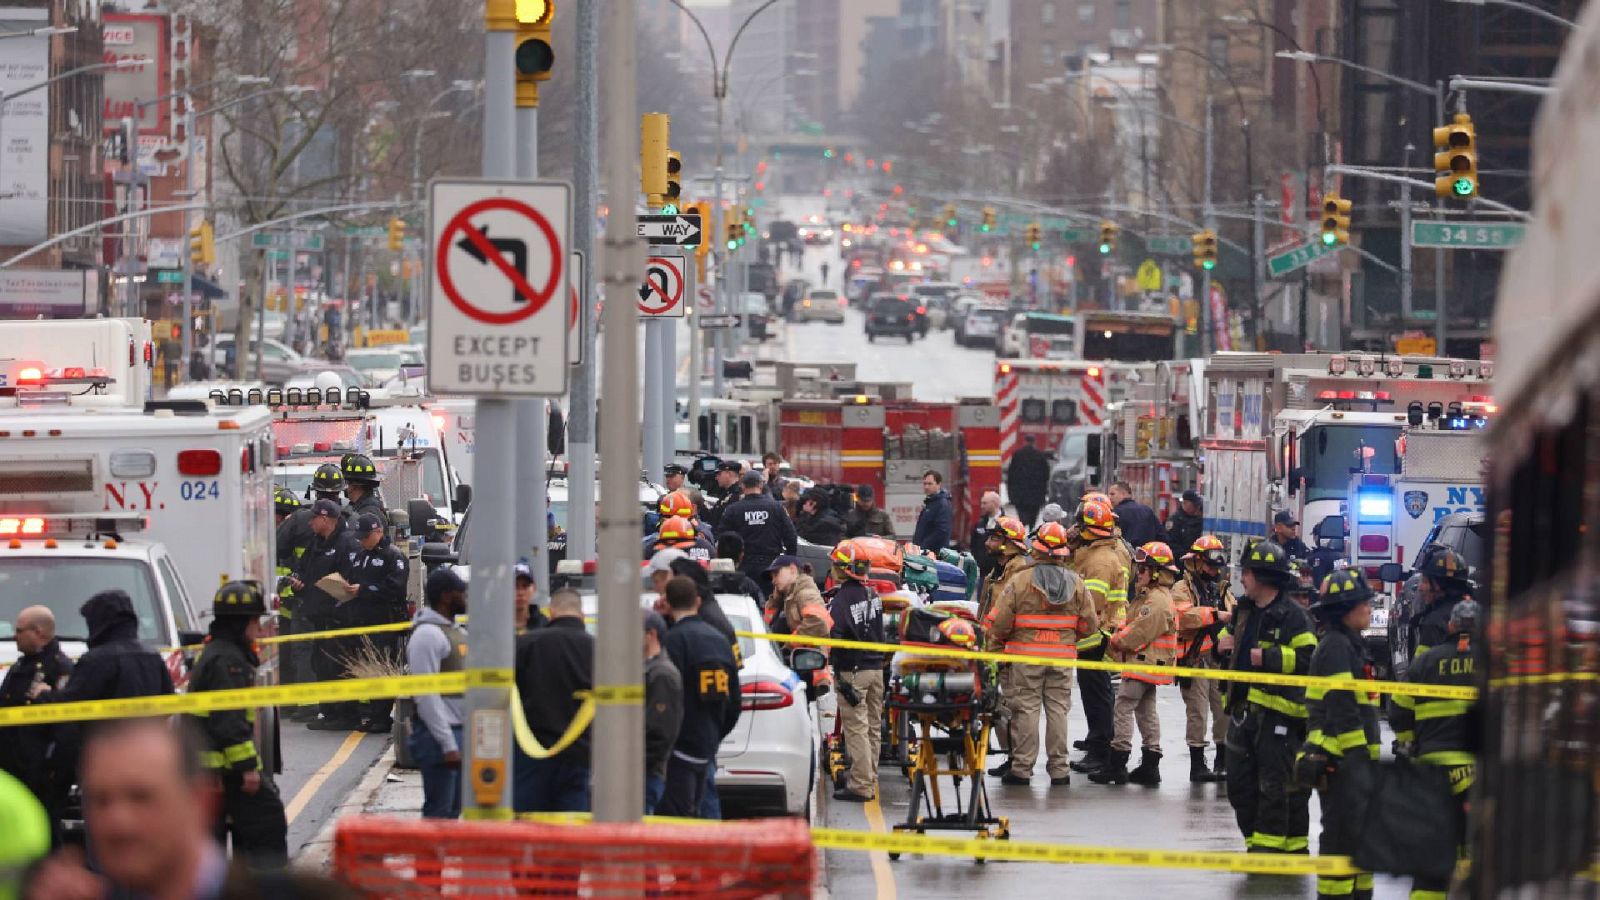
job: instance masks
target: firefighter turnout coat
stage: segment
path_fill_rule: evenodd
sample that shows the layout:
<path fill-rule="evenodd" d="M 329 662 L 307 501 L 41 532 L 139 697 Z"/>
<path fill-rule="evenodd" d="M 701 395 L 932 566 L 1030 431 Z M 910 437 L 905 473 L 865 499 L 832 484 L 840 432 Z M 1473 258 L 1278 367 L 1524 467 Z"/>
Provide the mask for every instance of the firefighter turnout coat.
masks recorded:
<path fill-rule="evenodd" d="M 1128 612 L 1126 622 L 1111 637 L 1111 653 L 1119 661 L 1144 665 L 1170 666 L 1175 664 L 1178 654 L 1178 622 L 1170 587 L 1153 583 L 1139 591 Z M 1154 685 L 1172 684 L 1172 676 L 1138 672 L 1127 672 L 1121 677 Z"/>
<path fill-rule="evenodd" d="M 984 621 L 987 650 L 1056 658 L 1077 658 L 1077 641 L 1099 631 L 1099 621 L 1093 598 L 1078 575 L 1066 567 L 1044 562 L 1037 562 L 1032 565 L 1017 569 L 1001 588 Z"/>

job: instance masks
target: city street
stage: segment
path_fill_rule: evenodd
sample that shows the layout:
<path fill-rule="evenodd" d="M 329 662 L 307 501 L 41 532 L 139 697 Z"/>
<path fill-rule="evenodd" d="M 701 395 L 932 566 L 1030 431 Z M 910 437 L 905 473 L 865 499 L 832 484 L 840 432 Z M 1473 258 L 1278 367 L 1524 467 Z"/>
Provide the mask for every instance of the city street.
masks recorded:
<path fill-rule="evenodd" d="M 345 798 L 383 753 L 390 740 L 388 736 L 351 732 L 310 731 L 303 724 L 283 722 L 281 737 L 284 765 L 277 782 L 288 822 L 288 848 L 291 859 L 326 825 Z"/>

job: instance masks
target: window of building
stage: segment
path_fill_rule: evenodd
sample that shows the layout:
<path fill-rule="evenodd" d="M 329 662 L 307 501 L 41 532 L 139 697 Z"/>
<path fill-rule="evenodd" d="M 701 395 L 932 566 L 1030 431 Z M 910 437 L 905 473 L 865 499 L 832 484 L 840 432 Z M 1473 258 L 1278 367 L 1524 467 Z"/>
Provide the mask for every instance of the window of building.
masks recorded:
<path fill-rule="evenodd" d="M 1055 3 L 1049 0 L 1045 0 L 1040 6 L 1041 22 L 1044 24 L 1049 25 L 1054 23 L 1056 11 Z"/>
<path fill-rule="evenodd" d="M 1208 56 L 1211 63 L 1226 70 L 1229 64 L 1228 55 L 1228 36 L 1223 34 L 1214 34 L 1209 37 L 1208 48 Z"/>
<path fill-rule="evenodd" d="M 1117 0 L 1114 10 L 1115 18 L 1115 26 L 1118 28 L 1127 28 L 1131 27 L 1131 17 L 1132 13 L 1131 4 L 1131 0 Z"/>
<path fill-rule="evenodd" d="M 1080 3 L 1078 7 L 1078 18 L 1081 23 L 1092 23 L 1095 17 L 1096 7 L 1094 3 Z"/>
<path fill-rule="evenodd" d="M 1059 61 L 1057 57 L 1056 49 L 1054 44 L 1048 41 L 1041 44 L 1041 56 L 1042 64 L 1047 67 L 1053 67 L 1057 65 Z"/>

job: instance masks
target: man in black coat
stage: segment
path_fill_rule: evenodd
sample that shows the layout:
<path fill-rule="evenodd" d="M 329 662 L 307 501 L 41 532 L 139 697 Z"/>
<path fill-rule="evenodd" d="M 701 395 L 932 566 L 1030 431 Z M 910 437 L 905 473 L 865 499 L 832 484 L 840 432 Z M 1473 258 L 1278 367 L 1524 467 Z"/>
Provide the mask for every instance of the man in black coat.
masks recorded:
<path fill-rule="evenodd" d="M 1006 474 L 1006 485 L 1009 496 L 1024 526 L 1031 529 L 1036 522 L 1040 510 L 1046 500 L 1050 476 L 1050 462 L 1047 454 L 1037 448 L 1034 435 L 1024 435 L 1024 444 L 1013 452 Z"/>
<path fill-rule="evenodd" d="M 595 640 L 585 629 L 581 596 L 576 590 L 566 586 L 551 592 L 548 624 L 517 638 L 515 676 L 523 712 L 530 730 L 543 748 L 553 748 L 570 727 L 583 703 L 578 694 L 592 690 Z M 514 806 L 517 812 L 587 812 L 590 807 L 591 730 L 587 728 L 568 746 L 546 759 L 535 759 L 518 752 L 514 772 Z"/>
<path fill-rule="evenodd" d="M 55 690 L 63 687 L 73 670 L 73 662 L 62 650 L 56 637 L 54 615 L 47 606 L 31 606 L 19 611 L 14 624 L 14 639 L 21 656 L 7 671 L 0 685 L 0 708 L 32 705 L 35 701 L 35 685 L 47 685 Z M 0 728 L 0 769 L 10 773 L 32 791 L 42 804 L 49 803 L 51 795 L 47 757 L 52 735 L 51 727 L 46 724 Z"/>
<path fill-rule="evenodd" d="M 1187 490 L 1182 493 L 1178 510 L 1170 516 L 1167 525 L 1167 542 L 1175 554 L 1181 556 L 1187 553 L 1194 543 L 1204 532 L 1203 499 L 1196 491 Z"/>
<path fill-rule="evenodd" d="M 1117 481 L 1112 484 L 1107 493 L 1114 505 L 1114 514 L 1124 539 L 1135 548 L 1154 541 L 1165 541 L 1167 534 L 1155 512 L 1149 507 L 1133 499 L 1131 487 L 1126 481 Z"/>
<path fill-rule="evenodd" d="M 702 797 L 709 779 L 708 770 L 715 770 L 717 748 L 736 724 L 741 711 L 741 688 L 738 666 L 726 638 L 697 615 L 701 595 L 692 581 L 677 575 L 668 581 L 665 592 L 672 624 L 667 637 L 665 650 L 682 677 L 684 686 L 683 711 L 679 733 L 667 765 L 665 789 L 656 813 L 667 816 L 695 817 L 700 814 Z"/>
<path fill-rule="evenodd" d="M 821 491 L 811 490 L 803 494 L 800 503 L 800 508 L 794 520 L 794 525 L 799 537 L 813 544 L 831 548 L 843 539 L 845 532 L 845 523 L 827 504 L 826 497 Z"/>
<path fill-rule="evenodd" d="M 407 593 L 409 578 L 407 558 L 388 537 L 378 516 L 367 511 L 357 518 L 354 529 L 361 548 L 351 565 L 350 580 L 357 592 L 345 605 L 345 627 L 372 626 L 407 622 L 410 618 L 407 606 Z M 358 729 L 369 733 L 386 734 L 392 730 L 392 699 L 357 702 Z M 364 636 L 376 651 L 391 659 L 397 667 L 402 665 L 402 632 L 389 632 Z M 338 639 L 347 657 L 361 651 L 363 637 Z"/>
<path fill-rule="evenodd" d="M 312 506 L 311 527 L 318 537 L 302 558 L 291 583 L 300 601 L 298 615 L 300 626 L 309 631 L 320 631 L 343 626 L 347 612 L 339 608 L 339 600 L 317 585 L 322 578 L 337 574 L 348 582 L 354 580 L 354 565 L 362 549 L 352 529 L 347 526 L 337 503 L 319 498 Z M 321 703 L 318 716 L 307 725 L 314 730 L 353 731 L 359 724 L 358 712 L 353 704 Z M 318 680 L 334 680 L 347 676 L 333 641 L 315 641 L 312 668 Z"/>
<path fill-rule="evenodd" d="M 744 475 L 741 482 L 745 494 L 724 509 L 718 527 L 719 533 L 735 533 L 744 540 L 745 556 L 739 569 L 762 585 L 770 584 L 765 571 L 779 555 L 796 553 L 798 546 L 798 537 L 794 524 L 780 503 L 764 490 L 761 473 L 752 471 Z"/>

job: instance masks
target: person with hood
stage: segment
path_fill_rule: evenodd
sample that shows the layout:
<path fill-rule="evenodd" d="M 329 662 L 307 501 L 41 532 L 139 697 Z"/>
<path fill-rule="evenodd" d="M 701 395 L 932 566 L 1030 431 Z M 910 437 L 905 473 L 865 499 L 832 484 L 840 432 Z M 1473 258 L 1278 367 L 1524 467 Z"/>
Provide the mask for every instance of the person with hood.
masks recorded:
<path fill-rule="evenodd" d="M 202 738 L 201 765 L 216 778 L 221 788 L 220 808 L 214 830 L 223 843 L 231 836 L 234 856 L 257 868 L 281 869 L 288 864 L 285 808 L 271 776 L 278 773 L 263 771 L 255 739 L 256 710 L 233 709 L 188 716 Z M 262 635 L 260 619 L 268 613 L 260 585 L 250 581 L 229 581 L 220 587 L 213 598 L 213 618 L 206 641 L 197 657 L 185 690 L 191 694 L 254 687 L 260 662 L 254 647 Z"/>
<path fill-rule="evenodd" d="M 1171 515 L 1166 524 L 1167 543 L 1177 551 L 1182 552 L 1187 548 L 1191 548 L 1204 532 L 1203 500 L 1200 494 L 1193 490 L 1186 490 L 1181 494 L 1178 510 Z"/>
<path fill-rule="evenodd" d="M 0 686 L 0 707 L 15 707 L 31 705 L 35 702 L 35 684 L 46 684 L 59 688 L 65 684 L 73 670 L 73 662 L 64 652 L 57 637 L 54 615 L 47 606 L 29 606 L 19 612 L 14 623 L 14 640 L 21 656 L 6 671 Z M 52 730 L 49 725 L 20 725 L 0 729 L 0 769 L 10 773 L 31 790 L 41 803 L 50 802 L 51 783 L 46 765 Z"/>
<path fill-rule="evenodd" d="M 139 640 L 139 619 L 129 594 L 117 588 L 95 593 L 79 608 L 88 630 L 87 650 L 78 660 L 63 688 L 40 682 L 34 689 L 35 702 L 70 702 L 117 699 L 175 693 L 174 683 L 162 657 Z M 65 723 L 55 726 L 55 742 L 49 766 L 59 800 L 65 801 L 65 793 L 76 777 L 84 727 L 79 723 Z"/>
<path fill-rule="evenodd" d="M 1037 447 L 1035 435 L 1024 435 L 1024 444 L 1013 452 L 1006 470 L 1006 490 L 1017 511 L 1017 517 L 1028 529 L 1035 526 L 1040 510 L 1046 500 L 1050 477 L 1050 464 L 1048 455 Z"/>
<path fill-rule="evenodd" d="M 812 488 L 800 496 L 799 507 L 794 522 L 798 537 L 812 544 L 831 548 L 843 539 L 845 531 L 845 523 L 827 503 L 827 498 L 824 492 Z"/>
<path fill-rule="evenodd" d="M 953 523 L 953 504 L 951 496 L 943 486 L 943 476 L 931 469 L 924 472 L 922 484 L 925 497 L 924 506 L 919 515 L 912 541 L 918 547 L 927 555 L 934 556 L 951 543 Z"/>

